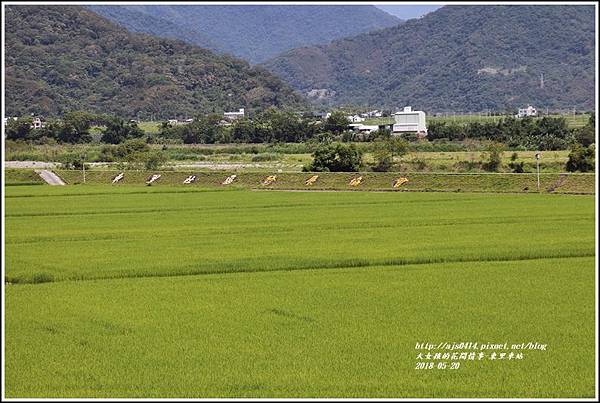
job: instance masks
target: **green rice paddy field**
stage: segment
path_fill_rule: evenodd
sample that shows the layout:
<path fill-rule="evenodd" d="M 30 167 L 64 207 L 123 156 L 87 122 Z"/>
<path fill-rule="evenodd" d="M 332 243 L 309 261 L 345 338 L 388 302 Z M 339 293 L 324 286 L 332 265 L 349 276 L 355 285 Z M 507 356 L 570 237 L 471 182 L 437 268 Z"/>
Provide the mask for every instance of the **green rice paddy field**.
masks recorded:
<path fill-rule="evenodd" d="M 595 392 L 595 236 L 594 195 L 385 192 L 277 192 L 173 186 L 97 185 L 56 187 L 23 185 L 5 188 L 5 244 L 5 388 L 6 397 L 584 397 L 593 397 Z M 523 350 L 522 360 L 458 360 L 460 368 L 435 369 L 419 369 L 416 344 L 424 342 L 522 343 L 546 343 L 546 350 Z"/>

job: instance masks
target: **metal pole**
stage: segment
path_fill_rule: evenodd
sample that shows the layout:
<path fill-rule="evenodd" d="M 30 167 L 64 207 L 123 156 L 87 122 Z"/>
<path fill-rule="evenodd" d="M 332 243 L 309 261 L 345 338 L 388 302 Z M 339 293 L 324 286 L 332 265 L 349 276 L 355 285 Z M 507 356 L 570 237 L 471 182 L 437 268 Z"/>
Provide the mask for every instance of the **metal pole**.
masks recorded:
<path fill-rule="evenodd" d="M 540 153 L 536 153 L 537 177 L 537 187 L 538 193 L 540 190 L 540 174 L 539 165 Z"/>
<path fill-rule="evenodd" d="M 540 176 L 539 167 L 539 160 L 537 160 L 537 187 L 538 193 L 540 190 L 540 178 L 539 174 Z"/>
<path fill-rule="evenodd" d="M 86 183 L 85 172 L 85 154 L 84 154 L 82 156 L 81 154 L 82 165 L 83 177 L 83 181 L 84 185 Z"/>

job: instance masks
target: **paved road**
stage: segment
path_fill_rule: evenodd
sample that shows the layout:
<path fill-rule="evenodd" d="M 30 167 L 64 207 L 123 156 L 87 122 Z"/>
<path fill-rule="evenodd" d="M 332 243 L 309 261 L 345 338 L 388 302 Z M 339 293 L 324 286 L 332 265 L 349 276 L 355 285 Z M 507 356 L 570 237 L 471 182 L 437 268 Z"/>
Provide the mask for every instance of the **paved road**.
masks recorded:
<path fill-rule="evenodd" d="M 53 162 L 31 161 L 4 161 L 5 168 L 41 168 L 39 169 L 48 168 L 52 168 L 59 167 L 60 163 Z"/>
<path fill-rule="evenodd" d="M 37 172 L 43 180 L 44 179 L 49 185 L 57 185 L 64 186 L 65 184 L 63 180 L 57 175 L 51 171 L 47 170 L 36 170 L 36 174 Z"/>

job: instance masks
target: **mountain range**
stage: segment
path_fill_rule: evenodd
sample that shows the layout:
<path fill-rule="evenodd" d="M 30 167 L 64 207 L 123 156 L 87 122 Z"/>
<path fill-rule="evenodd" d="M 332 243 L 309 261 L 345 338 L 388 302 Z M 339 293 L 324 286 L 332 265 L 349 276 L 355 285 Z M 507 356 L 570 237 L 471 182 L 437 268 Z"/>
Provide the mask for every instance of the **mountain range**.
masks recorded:
<path fill-rule="evenodd" d="M 7 116 L 35 113 L 50 116 L 77 109 L 143 119 L 181 117 L 244 108 L 251 113 L 273 106 L 293 110 L 350 105 L 365 108 L 395 109 L 407 105 L 429 112 L 502 111 L 532 104 L 538 108 L 593 110 L 595 98 L 595 33 L 594 7 L 586 5 L 561 5 L 445 6 L 418 19 L 403 22 L 372 6 L 189 6 L 185 5 L 65 6 L 10 5 L 5 8 L 5 99 Z M 256 66 L 252 63 L 272 57 Z"/>
<path fill-rule="evenodd" d="M 221 53 L 227 53 L 254 63 L 262 62 L 290 49 L 309 45 L 324 44 L 336 39 L 387 27 L 398 25 L 401 20 L 373 6 L 353 5 L 341 6 L 333 5 L 174 5 L 95 5 L 88 8 L 132 31 L 145 33 L 163 37 L 179 39 Z"/>
<path fill-rule="evenodd" d="M 595 49 L 595 28 L 594 6 L 560 5 L 452 6 L 443 7 L 419 19 L 413 19 L 393 27 L 334 41 L 329 44 L 297 48 L 286 52 L 264 63 L 265 67 L 314 100 L 327 105 L 353 105 L 394 108 L 409 105 L 428 111 L 464 111 L 503 110 L 531 104 L 539 108 L 562 109 L 573 108 L 589 110 L 594 109 Z"/>
<path fill-rule="evenodd" d="M 272 106 L 283 108 L 305 108 L 307 103 L 281 80 L 261 67 L 251 67 L 248 62 L 229 56 L 217 55 L 211 51 L 176 40 L 164 39 L 133 33 L 80 6 L 54 6 L 6 5 L 5 56 L 5 107 L 7 116 L 19 116 L 24 114 L 59 115 L 71 110 L 84 110 L 89 112 L 114 114 L 124 117 L 163 119 L 175 117 L 191 117 L 199 114 L 244 108 L 251 113 Z"/>

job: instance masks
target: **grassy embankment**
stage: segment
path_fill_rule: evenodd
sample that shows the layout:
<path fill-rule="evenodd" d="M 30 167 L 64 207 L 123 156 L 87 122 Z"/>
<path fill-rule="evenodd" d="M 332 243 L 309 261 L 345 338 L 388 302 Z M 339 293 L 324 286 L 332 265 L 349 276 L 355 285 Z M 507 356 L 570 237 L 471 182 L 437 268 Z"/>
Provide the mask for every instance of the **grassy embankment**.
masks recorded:
<path fill-rule="evenodd" d="M 5 169 L 5 186 L 28 185 L 45 184 L 44 180 L 32 169 Z"/>
<path fill-rule="evenodd" d="M 174 185 L 190 187 L 205 187 L 210 188 L 239 187 L 257 189 L 303 190 L 319 189 L 324 190 L 377 190 L 400 191 L 437 191 L 460 192 L 537 192 L 537 176 L 533 174 L 445 174 L 423 173 L 298 173 L 256 172 L 230 172 L 156 171 L 162 175 L 152 186 Z M 595 174 L 540 174 L 540 187 L 542 192 L 567 193 L 595 193 Z M 123 185 L 143 185 L 154 172 L 140 171 L 106 171 L 94 170 L 86 173 L 86 184 L 111 184 L 113 178 L 120 172 L 124 172 Z M 82 182 L 82 172 L 70 170 L 54 170 L 68 184 L 77 184 Z M 395 181 L 403 176 L 409 180 L 398 188 L 393 187 Z M 196 175 L 196 182 L 184 186 L 183 181 L 190 175 Z M 238 175 L 231 185 L 222 185 L 226 178 L 233 174 Z M 269 175 L 276 175 L 276 181 L 268 185 L 262 184 Z M 363 178 L 358 186 L 350 186 L 350 180 L 359 176 Z M 317 174 L 317 180 L 311 185 L 307 185 L 306 180 Z"/>
<path fill-rule="evenodd" d="M 138 171 L 92 170 L 86 172 L 86 185 L 110 185 L 115 176 L 123 171 L 125 177 L 113 187 L 128 185 L 144 185 L 153 173 L 160 173 L 162 177 L 151 186 L 175 186 L 197 188 L 238 188 L 288 190 L 337 190 L 418 191 L 467 192 L 498 192 L 537 193 L 537 178 L 535 174 L 466 174 L 424 173 L 407 172 L 401 173 L 301 173 L 206 171 Z M 540 192 L 591 194 L 595 193 L 595 174 L 555 174 L 545 173 L 540 175 Z M 24 185 L 43 182 L 32 169 L 7 169 L 6 174 L 7 185 Z M 80 185 L 83 181 L 83 172 L 76 170 L 58 170 L 53 170 L 69 185 Z M 392 187 L 396 180 L 403 177 L 409 180 L 397 188 Z M 226 178 L 233 174 L 238 175 L 230 185 L 222 185 Z M 262 184 L 269 175 L 276 175 L 276 181 L 267 185 Z M 358 186 L 350 186 L 350 180 L 359 176 L 363 178 Z M 191 184 L 182 184 L 189 175 L 196 175 L 196 180 Z M 312 185 L 307 185 L 306 180 L 317 174 L 317 179 Z"/>

